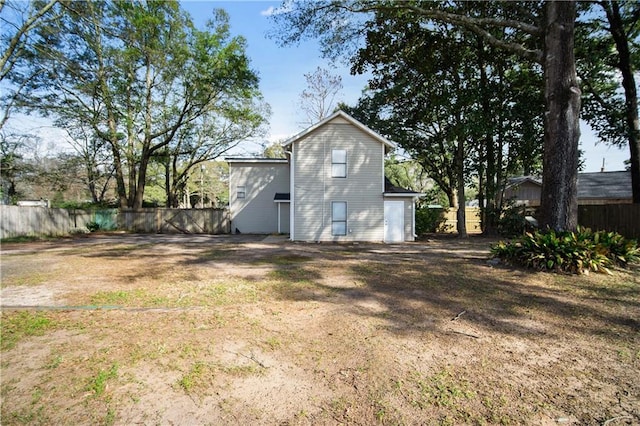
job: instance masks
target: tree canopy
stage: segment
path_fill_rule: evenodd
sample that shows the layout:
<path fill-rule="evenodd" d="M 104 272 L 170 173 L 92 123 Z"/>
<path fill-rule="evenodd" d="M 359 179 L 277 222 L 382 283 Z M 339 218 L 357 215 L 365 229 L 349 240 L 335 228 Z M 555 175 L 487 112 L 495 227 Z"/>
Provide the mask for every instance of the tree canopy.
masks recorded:
<path fill-rule="evenodd" d="M 577 66 L 584 92 L 582 117 L 588 122 L 603 142 L 619 146 L 629 145 L 633 203 L 640 203 L 640 122 L 638 108 L 638 95 L 636 77 L 640 67 L 640 4 L 635 1 L 602 1 L 582 4 L 581 16 L 577 24 Z"/>
<path fill-rule="evenodd" d="M 490 46 L 476 35 L 457 31 L 456 37 L 444 36 L 437 25 L 431 28 L 416 24 L 409 14 L 394 14 L 395 19 L 388 19 L 389 10 L 376 11 L 376 19 L 369 24 L 365 47 L 359 50 L 353 65 L 355 72 L 371 71 L 373 75 L 367 92 L 351 112 L 361 120 L 398 143 L 416 159 L 447 195 L 451 207 L 464 203 L 464 186 L 478 185 L 481 209 L 486 205 L 490 214 L 483 215 L 485 231 L 490 227 L 494 209 L 500 208 L 502 191 L 508 174 L 519 173 L 529 174 L 538 170 L 541 158 L 541 139 L 543 99 L 539 94 L 541 79 L 539 70 L 528 67 Z M 525 98 L 531 101 L 524 104 L 518 101 Z"/>
<path fill-rule="evenodd" d="M 278 38 L 283 44 L 294 43 L 305 37 L 319 38 L 326 56 L 352 59 L 359 48 L 370 43 L 366 38 L 371 27 L 375 26 L 380 12 L 388 12 L 384 16 L 389 21 L 411 20 L 416 27 L 439 31 L 441 35 L 455 41 L 460 31 L 475 35 L 489 46 L 528 62 L 539 64 L 544 74 L 544 95 L 545 103 L 543 180 L 541 223 L 556 230 L 575 229 L 577 225 L 577 179 L 580 93 L 575 68 L 573 42 L 576 2 L 517 2 L 501 3 L 488 13 L 482 13 L 483 4 L 452 1 L 444 2 L 424 2 L 416 1 L 396 2 L 365 0 L 354 0 L 339 2 L 321 1 L 288 3 L 273 18 L 280 34 Z M 399 55 L 392 55 L 381 58 L 387 63 L 399 62 Z"/>
<path fill-rule="evenodd" d="M 110 148 L 119 201 L 122 207 L 138 208 L 142 206 L 149 164 L 159 162 L 165 166 L 168 204 L 175 204 L 177 193 L 184 185 L 190 169 L 196 165 L 219 156 L 245 138 L 262 134 L 269 111 L 259 92 L 257 74 L 251 69 L 244 38 L 230 35 L 228 17 L 223 10 L 215 10 L 204 31 L 198 29 L 176 1 L 110 2 L 78 2 L 58 3 L 52 7 L 59 10 L 59 18 L 37 28 L 23 55 L 16 61 L 11 77 L 14 84 L 26 86 L 19 104 L 23 109 L 48 115 L 62 128 L 84 128 Z M 35 77 L 25 80 L 24 75 L 34 75 L 34 70 L 41 70 Z"/>

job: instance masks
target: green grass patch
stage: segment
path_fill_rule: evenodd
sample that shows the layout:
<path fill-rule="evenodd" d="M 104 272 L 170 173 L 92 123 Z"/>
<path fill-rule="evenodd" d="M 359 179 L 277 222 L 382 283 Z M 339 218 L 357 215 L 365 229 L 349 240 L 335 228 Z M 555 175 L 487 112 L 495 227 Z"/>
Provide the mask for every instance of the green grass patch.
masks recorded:
<path fill-rule="evenodd" d="M 409 396 L 410 403 L 422 409 L 427 409 L 431 406 L 449 408 L 457 407 L 462 400 L 474 398 L 475 393 L 469 389 L 468 381 L 455 377 L 449 370 L 444 369 L 431 376 L 426 377 L 417 372 L 411 375 L 408 381 L 402 381 L 398 383 L 398 388 L 406 388 L 404 394 Z"/>
<path fill-rule="evenodd" d="M 108 370 L 100 370 L 96 376 L 91 379 L 86 389 L 87 390 L 93 392 L 94 396 L 100 396 L 105 393 L 107 381 L 118 377 L 118 364 L 114 363 Z"/>
<path fill-rule="evenodd" d="M 104 305 L 129 306 L 133 304 L 141 304 L 143 299 L 144 300 L 148 299 L 148 294 L 143 290 L 138 289 L 130 291 L 111 291 L 99 292 L 93 295 L 90 300 L 91 304 L 99 306 Z"/>
<path fill-rule="evenodd" d="M 187 393 L 191 393 L 196 388 L 198 388 L 204 385 L 207 377 L 213 375 L 212 369 L 208 365 L 201 361 L 196 361 L 191 367 L 178 381 L 178 386 L 183 389 Z"/>
<path fill-rule="evenodd" d="M 177 306 L 177 301 L 172 302 L 169 298 L 161 295 L 151 294 L 144 289 L 134 289 L 136 290 L 124 291 L 126 290 L 100 292 L 93 294 L 90 298 L 90 304 L 94 306 L 115 306 L 138 307 L 160 307 Z"/>
<path fill-rule="evenodd" d="M 46 313 L 38 312 L 20 311 L 22 312 L 8 313 L 2 315 L 2 321 L 0 327 L 1 331 L 0 336 L 0 346 L 4 351 L 12 348 L 23 338 L 31 336 L 42 336 L 49 330 L 55 327 L 55 324 Z"/>

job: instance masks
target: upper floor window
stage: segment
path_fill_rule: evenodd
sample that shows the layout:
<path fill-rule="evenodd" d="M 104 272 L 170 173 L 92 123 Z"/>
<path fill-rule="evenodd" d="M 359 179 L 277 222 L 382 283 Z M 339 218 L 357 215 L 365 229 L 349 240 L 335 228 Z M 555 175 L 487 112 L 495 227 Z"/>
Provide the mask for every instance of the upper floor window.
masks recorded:
<path fill-rule="evenodd" d="M 343 178 L 347 178 L 347 155 L 346 150 L 340 149 L 332 149 L 332 177 Z"/>
<path fill-rule="evenodd" d="M 244 186 L 237 186 L 237 199 L 244 199 L 246 195 L 246 187 Z"/>

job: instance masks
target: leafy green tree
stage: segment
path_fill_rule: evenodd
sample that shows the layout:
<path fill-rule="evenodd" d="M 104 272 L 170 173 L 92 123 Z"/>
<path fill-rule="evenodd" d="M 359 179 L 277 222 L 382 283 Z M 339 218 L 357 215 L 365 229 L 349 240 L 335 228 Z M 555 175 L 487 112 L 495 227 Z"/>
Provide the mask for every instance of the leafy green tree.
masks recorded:
<path fill-rule="evenodd" d="M 421 193 L 426 193 L 433 188 L 433 180 L 429 178 L 424 170 L 419 163 L 411 159 L 402 159 L 395 155 L 391 155 L 391 157 L 385 160 L 385 176 L 396 186 L 412 190 Z"/>
<path fill-rule="evenodd" d="M 84 185 L 90 194 L 92 203 L 97 204 L 103 204 L 112 201 L 109 192 L 112 187 L 114 173 L 111 152 L 106 142 L 98 137 L 92 132 L 90 127 L 82 123 L 69 123 L 78 125 L 78 127 L 67 126 L 66 130 L 69 136 L 70 143 L 76 153 L 77 161 L 82 166 L 83 172 L 79 174 Z"/>
<path fill-rule="evenodd" d="M 541 97 L 519 109 L 517 101 L 531 93 L 539 94 L 539 79 L 529 78 L 532 72 L 499 51 L 494 51 L 475 35 L 458 32 L 457 37 L 445 37 L 438 31 L 416 25 L 409 13 L 403 18 L 388 11 L 377 11 L 375 24 L 370 24 L 365 48 L 360 49 L 353 67 L 359 72 L 370 70 L 373 75 L 366 98 L 361 99 L 354 114 L 363 121 L 399 143 L 415 158 L 448 196 L 450 206 L 464 205 L 464 185 L 470 185 L 474 174 L 479 185 L 480 206 L 487 204 L 489 211 L 499 208 L 501 189 L 506 181 L 505 176 L 521 165 L 531 168 L 540 157 L 541 149 L 534 149 L 523 153 L 522 146 L 540 145 L 540 138 L 526 133 L 529 128 L 541 129 L 542 103 Z M 513 154 L 504 158 L 503 153 L 507 149 Z M 387 62 L 387 57 L 394 57 L 395 61 Z M 509 83 L 518 84 L 513 90 Z M 487 57 L 492 57 L 492 63 L 487 62 Z M 391 13 L 395 19 L 388 19 Z M 486 231 L 489 223 L 484 223 Z"/>
<path fill-rule="evenodd" d="M 350 56 L 357 50 L 371 23 L 376 19 L 375 12 L 383 10 L 400 15 L 411 14 L 416 25 L 430 28 L 441 22 L 443 34 L 457 35 L 453 27 L 476 35 L 493 47 L 540 65 L 544 74 L 545 115 L 544 138 L 543 181 L 541 207 L 542 213 L 541 224 L 557 230 L 575 229 L 577 225 L 577 182 L 580 92 L 577 80 L 573 47 L 576 1 L 520 2 L 507 2 L 492 16 L 479 15 L 464 2 L 422 2 L 414 1 L 396 2 L 365 0 L 354 0 L 339 2 L 323 1 L 287 3 L 287 7 L 273 17 L 280 32 L 279 39 L 284 43 L 295 43 L 303 37 L 319 37 L 325 54 L 335 57 Z M 395 60 L 394 55 L 384 59 L 389 63 Z"/>
<path fill-rule="evenodd" d="M 0 51 L 4 53 L 0 57 L 0 83 L 5 82 L 9 79 L 10 73 L 26 59 L 30 35 L 38 28 L 50 21 L 58 18 L 54 8 L 60 0 L 52 0 L 36 2 L 0 0 Z M 24 88 L 24 84 L 13 86 L 3 85 L 3 93 L 0 97 L 2 104 L 2 109 L 0 117 L 0 130 L 4 127 L 10 116 L 11 111 L 15 106 L 21 92 Z M 22 81 L 27 82 L 38 74 L 40 70 L 35 70 L 22 76 Z"/>
<path fill-rule="evenodd" d="M 274 142 L 270 144 L 263 147 L 262 156 L 265 158 L 285 158 L 286 154 L 283 146 L 281 142 Z"/>
<path fill-rule="evenodd" d="M 635 1 L 600 1 L 582 4 L 581 16 L 577 28 L 577 38 L 578 72 L 584 88 L 583 107 L 582 117 L 588 122 L 602 141 L 618 146 L 629 145 L 633 201 L 640 204 L 640 120 L 638 114 L 638 97 L 636 75 L 640 68 L 640 4 Z"/>
<path fill-rule="evenodd" d="M 451 206 L 458 207 L 458 223 L 465 224 L 464 194 L 465 174 L 465 161 L 470 147 L 471 129 L 467 120 L 472 114 L 473 99 L 470 95 L 470 82 L 473 69 L 469 68 L 469 51 L 458 46 L 454 47 L 450 39 L 441 37 L 438 32 L 426 31 L 412 22 L 397 18 L 388 25 L 378 25 L 368 31 L 366 47 L 359 51 L 355 65 L 361 69 L 369 65 L 373 68 L 374 77 L 369 83 L 374 99 L 367 104 L 378 106 L 377 115 L 387 114 L 383 119 L 386 124 L 385 128 L 380 129 L 385 135 L 395 140 L 416 159 L 447 195 Z M 398 60 L 388 63 L 382 59 L 395 53 Z M 378 22 L 389 22 L 383 12 L 377 13 Z M 458 231 L 460 236 L 466 236 L 465 226 L 459 226 Z"/>
<path fill-rule="evenodd" d="M 22 195 L 17 184 L 33 173 L 33 165 L 26 158 L 28 153 L 33 151 L 31 144 L 31 138 L 25 135 L 10 134 L 4 131 L 0 133 L 0 201 L 4 204 L 11 204 L 18 200 Z"/>
<path fill-rule="evenodd" d="M 204 161 L 218 155 L 242 138 L 260 133 L 267 111 L 258 89 L 258 77 L 249 67 L 244 38 L 230 36 L 227 14 L 217 10 L 203 32 L 195 28 L 189 16 L 174 1 L 149 1 L 145 2 L 71 2 L 63 18 L 39 29 L 37 42 L 33 44 L 31 67 L 46 70 L 28 85 L 31 108 L 52 116 L 59 127 L 78 126 L 78 122 L 90 125 L 95 136 L 110 145 L 120 207 L 141 208 L 143 202 L 148 169 L 152 162 L 163 155 L 168 169 L 166 190 L 170 199 L 179 191 L 185 172 Z M 15 82 L 19 85 L 19 76 L 15 76 Z"/>

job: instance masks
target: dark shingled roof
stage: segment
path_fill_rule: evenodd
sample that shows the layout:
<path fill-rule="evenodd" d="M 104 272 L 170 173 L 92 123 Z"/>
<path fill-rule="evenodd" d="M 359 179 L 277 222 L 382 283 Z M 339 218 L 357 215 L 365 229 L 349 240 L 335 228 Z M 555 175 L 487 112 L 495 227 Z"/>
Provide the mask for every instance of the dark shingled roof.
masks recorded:
<path fill-rule="evenodd" d="M 385 177 L 385 188 L 384 192 L 387 193 L 392 193 L 413 194 L 419 194 L 419 192 L 414 191 L 407 189 L 399 187 L 393 185 L 389 179 Z"/>
<path fill-rule="evenodd" d="M 290 201 L 290 193 L 276 193 L 274 199 L 274 201 Z"/>
<path fill-rule="evenodd" d="M 600 172 L 578 173 L 577 186 L 579 199 L 632 199 L 631 176 L 630 171 L 614 171 L 612 172 Z M 508 180 L 507 188 L 521 184 L 525 182 L 530 182 L 538 185 L 542 184 L 541 180 L 535 177 L 529 176 L 510 177 Z"/>
<path fill-rule="evenodd" d="M 630 171 L 618 171 L 614 172 L 605 172 L 579 173 L 577 182 L 578 192 L 578 198 L 583 199 L 596 199 L 600 198 L 621 199 L 632 198 L 632 194 L 631 175 Z"/>

